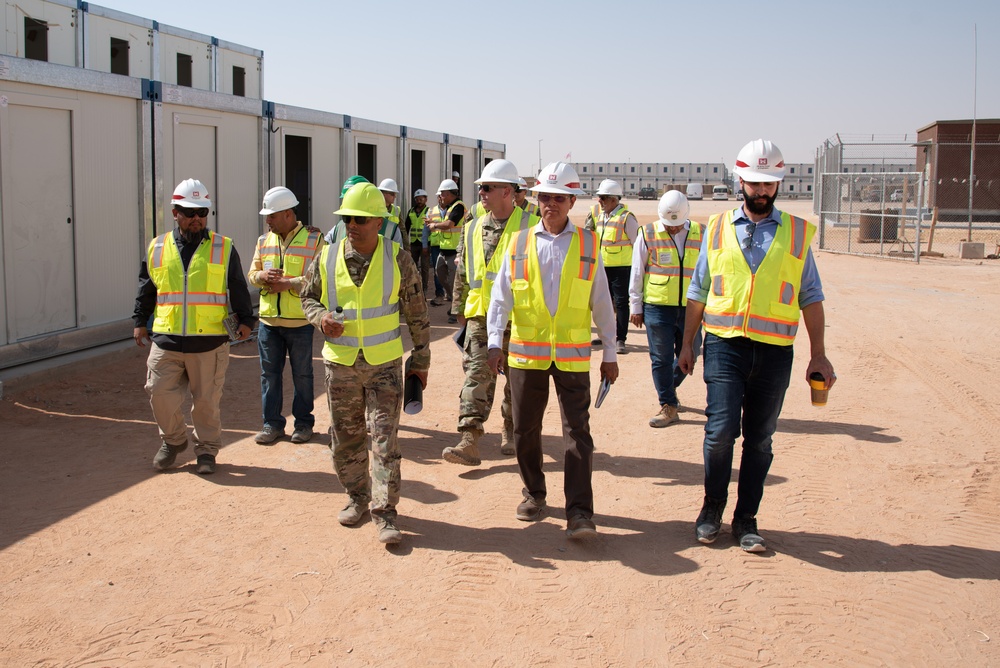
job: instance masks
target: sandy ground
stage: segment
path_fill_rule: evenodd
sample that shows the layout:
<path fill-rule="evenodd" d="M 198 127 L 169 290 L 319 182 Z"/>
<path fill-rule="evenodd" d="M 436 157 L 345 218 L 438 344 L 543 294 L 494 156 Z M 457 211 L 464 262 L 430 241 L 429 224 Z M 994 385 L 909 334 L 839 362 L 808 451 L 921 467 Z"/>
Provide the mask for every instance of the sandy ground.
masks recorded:
<path fill-rule="evenodd" d="M 346 498 L 331 468 L 328 444 L 256 446 L 251 437 L 259 427 L 259 366 L 254 344 L 234 346 L 223 405 L 225 444 L 215 476 L 195 475 L 190 449 L 171 473 L 155 473 L 150 462 L 159 444 L 144 391 L 144 353 L 135 349 L 7 390 L 0 409 L 0 666 L 349 666 L 398 664 L 499 666 L 810 665 L 1000 665 L 1000 478 L 1000 386 L 994 387 L 1000 356 L 995 330 L 1000 299 L 1000 264 L 949 260 L 908 263 L 819 253 L 817 259 L 826 287 L 827 346 L 840 378 L 825 409 L 811 406 L 804 374 L 808 349 L 804 328 L 775 444 L 775 458 L 758 521 L 770 549 L 761 555 L 744 554 L 726 533 L 711 547 L 696 543 L 692 527 L 701 502 L 704 389 L 700 366 L 680 390 L 683 421 L 662 431 L 645 424 L 656 410 L 644 333 L 633 329 L 619 379 L 604 406 L 590 413 L 595 442 L 596 539 L 577 544 L 564 537 L 559 416 L 553 399 L 546 414 L 545 439 L 551 510 L 539 524 L 520 523 L 513 517 L 521 487 L 514 461 L 499 454 L 496 411 L 480 469 L 443 463 L 440 449 L 454 443 L 461 367 L 442 308 L 433 309 L 433 365 L 423 413 L 404 417 L 399 434 L 403 451 L 402 546 L 390 550 L 377 543 L 371 521 L 346 529 L 334 520 Z M 632 203 L 642 220 L 650 220 L 656 202 Z M 720 203 L 696 203 L 692 217 L 702 220 Z M 324 395 L 318 396 L 318 428 L 329 427 Z M 808 215 L 808 204 L 785 205 Z"/>

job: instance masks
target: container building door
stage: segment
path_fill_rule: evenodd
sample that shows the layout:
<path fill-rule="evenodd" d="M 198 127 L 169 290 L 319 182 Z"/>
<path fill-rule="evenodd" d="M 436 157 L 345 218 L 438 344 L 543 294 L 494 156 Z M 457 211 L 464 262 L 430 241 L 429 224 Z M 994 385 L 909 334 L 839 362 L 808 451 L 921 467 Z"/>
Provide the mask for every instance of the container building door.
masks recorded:
<path fill-rule="evenodd" d="M 207 227 L 219 233 L 217 206 L 219 194 L 217 188 L 217 127 L 213 124 L 187 122 L 190 117 L 186 117 L 182 120 L 175 117 L 173 140 L 173 179 L 164 185 L 165 190 L 172 193 L 175 186 L 183 180 L 189 178 L 197 179 L 205 185 L 213 202 Z M 167 210 L 164 216 L 166 231 L 173 228 L 172 214 Z"/>
<path fill-rule="evenodd" d="M 3 192 L 8 194 L 2 201 L 4 275 L 7 310 L 7 342 L 11 343 L 44 334 L 75 328 L 77 323 L 74 232 L 72 110 L 15 104 L 2 104 L 0 110 L 0 156 L 2 160 Z"/>

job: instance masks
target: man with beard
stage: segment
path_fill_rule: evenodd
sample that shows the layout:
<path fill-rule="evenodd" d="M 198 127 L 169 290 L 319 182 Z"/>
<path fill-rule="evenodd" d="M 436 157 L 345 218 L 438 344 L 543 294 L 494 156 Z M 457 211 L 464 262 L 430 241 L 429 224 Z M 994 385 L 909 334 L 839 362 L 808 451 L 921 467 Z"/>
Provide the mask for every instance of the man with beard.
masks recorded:
<path fill-rule="evenodd" d="M 809 336 L 811 352 L 804 378 L 818 372 L 830 388 L 836 379 L 832 365 L 825 355 L 823 290 L 810 247 L 815 230 L 814 224 L 775 209 L 774 201 L 785 170 L 781 151 L 768 140 L 757 139 L 742 147 L 734 166 L 744 197 L 743 206 L 711 218 L 704 233 L 702 246 L 687 295 L 684 338 L 678 364 L 683 373 L 691 374 L 694 366 L 693 340 L 704 319 L 704 378 L 707 388 L 706 426 L 703 448 L 705 468 L 705 497 L 695 528 L 697 540 L 706 544 L 714 542 L 720 531 L 731 476 L 735 439 L 743 432 L 737 499 L 731 531 L 744 552 L 764 552 L 765 542 L 758 532 L 756 517 L 763 494 L 764 483 L 772 460 L 772 439 L 790 377 L 793 354 L 792 346 L 801 314 Z"/>
<path fill-rule="evenodd" d="M 409 249 L 415 265 L 419 268 L 425 297 L 427 292 L 430 276 L 429 249 L 422 246 L 422 237 L 425 220 L 428 209 L 426 204 L 428 196 L 427 191 L 421 188 L 414 191 L 413 204 L 403 222 L 405 226 L 404 237 L 409 239 Z"/>
<path fill-rule="evenodd" d="M 139 273 L 139 287 L 134 310 L 134 340 L 139 347 L 152 340 L 147 365 L 146 389 L 161 438 L 161 446 L 153 461 L 154 469 L 165 470 L 173 466 L 178 454 L 187 448 L 188 440 L 184 414 L 184 406 L 189 389 L 191 394 L 197 474 L 215 473 L 215 458 L 221 445 L 220 404 L 229 356 L 229 336 L 225 322 L 231 308 L 239 319 L 232 338 L 243 341 L 251 334 L 254 323 L 253 308 L 237 250 L 230 239 L 206 228 L 212 202 L 203 183 L 194 179 L 186 179 L 177 186 L 172 197 L 175 229 L 157 237 L 151 242 Z M 152 314 L 152 338 L 146 324 Z"/>

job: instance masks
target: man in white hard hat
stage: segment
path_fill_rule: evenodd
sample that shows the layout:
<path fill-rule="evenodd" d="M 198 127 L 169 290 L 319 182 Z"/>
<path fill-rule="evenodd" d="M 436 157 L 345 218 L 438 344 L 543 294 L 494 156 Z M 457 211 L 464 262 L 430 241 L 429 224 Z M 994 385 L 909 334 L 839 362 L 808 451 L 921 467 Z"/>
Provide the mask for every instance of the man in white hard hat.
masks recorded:
<path fill-rule="evenodd" d="M 704 233 L 702 247 L 687 295 L 684 338 L 678 366 L 685 373 L 693 372 L 695 335 L 704 321 L 704 378 L 707 388 L 706 426 L 704 443 L 705 497 L 694 530 L 701 543 L 714 543 L 721 529 L 722 515 L 727 502 L 736 438 L 743 434 L 737 501 L 731 526 L 736 542 L 747 552 L 764 552 L 766 544 L 758 531 L 756 517 L 763 494 L 765 480 L 773 458 L 772 439 L 791 374 L 794 340 L 801 315 L 810 339 L 810 358 L 805 375 L 806 382 L 813 373 L 820 374 L 830 388 L 837 378 L 825 352 L 823 290 L 810 246 L 815 230 L 814 224 L 775 209 L 774 203 L 785 169 L 781 152 L 771 141 L 759 139 L 747 143 L 738 154 L 735 169 L 745 201 L 739 208 L 711 217 Z"/>
<path fill-rule="evenodd" d="M 307 229 L 297 219 L 295 209 L 299 202 L 293 192 L 286 187 L 278 186 L 266 191 L 260 215 L 264 216 L 269 231 L 259 237 L 248 277 L 251 284 L 260 289 L 260 323 L 257 340 L 262 373 L 261 380 L 263 426 L 254 441 L 261 445 L 270 445 L 285 435 L 286 419 L 283 415 L 283 372 L 287 355 L 290 365 L 294 391 L 292 404 L 293 426 L 290 442 L 298 444 L 307 442 L 312 438 L 314 424 L 313 329 L 302 310 L 300 295 L 306 269 L 324 245 L 321 234 L 317 228 Z"/>
<path fill-rule="evenodd" d="M 614 383 L 618 375 L 617 354 L 610 344 L 614 335 L 614 314 L 599 251 L 599 240 L 595 233 L 569 223 L 569 212 L 582 192 L 577 172 L 567 163 L 553 162 L 543 169 L 534 188 L 542 212 L 541 223 L 517 234 L 511 241 L 493 289 L 487 316 L 489 363 L 495 373 L 505 369 L 511 386 L 514 444 L 523 485 L 523 500 L 517 507 L 516 518 L 525 522 L 540 519 L 547 497 L 541 440 L 542 422 L 547 403 L 550 377 L 555 385 L 563 424 L 565 505 L 568 537 L 577 538 L 595 534 L 592 475 L 594 445 L 589 426 L 590 389 L 591 321 L 595 322 L 604 345 L 600 374 L 603 382 Z M 504 336 L 509 317 L 511 324 L 509 354 L 503 358 Z"/>
<path fill-rule="evenodd" d="M 430 239 L 436 234 L 439 241 L 439 250 L 434 267 L 435 274 L 445 294 L 444 300 L 452 301 L 452 294 L 456 264 L 457 248 L 466 211 L 465 205 L 459 198 L 459 188 L 453 179 L 446 179 L 441 182 L 437 192 L 438 205 L 430 210 L 425 225 L 426 233 Z M 443 303 L 439 297 L 430 302 L 432 306 L 439 306 Z M 448 315 L 449 324 L 457 322 L 456 316 Z"/>
<path fill-rule="evenodd" d="M 459 260 L 453 292 L 452 313 L 465 323 L 466 330 L 463 355 L 464 384 L 459 396 L 460 403 L 457 429 L 462 436 L 459 444 L 443 449 L 442 457 L 447 461 L 468 466 L 477 466 L 481 463 L 479 443 L 492 409 L 498 376 L 488 365 L 488 345 L 486 317 L 494 280 L 505 258 L 509 242 L 519 232 L 537 224 L 539 219 L 514 205 L 513 193 L 518 178 L 516 166 L 504 159 L 496 159 L 487 164 L 476 182 L 485 213 L 466 225 L 457 250 Z M 503 422 L 500 445 L 502 454 L 514 455 L 510 383 L 505 381 L 503 401 L 501 407 Z M 509 338 L 509 327 L 504 334 L 504 352 Z"/>
<path fill-rule="evenodd" d="M 408 239 L 411 256 L 420 270 L 423 293 L 426 298 L 430 279 L 429 249 L 422 244 L 424 223 L 428 211 L 427 202 L 428 196 L 427 191 L 421 188 L 414 191 L 413 204 L 403 222 L 404 227 L 403 236 Z"/>
<path fill-rule="evenodd" d="M 702 227 L 688 219 L 689 205 L 685 195 L 677 190 L 670 190 L 661 197 L 658 206 L 659 220 L 641 227 L 633 247 L 630 283 L 630 321 L 634 326 L 646 328 L 654 386 L 657 393 L 660 410 L 649 422 L 650 427 L 661 428 L 679 421 L 676 389 L 687 376 L 677 368 L 676 357 L 680 351 L 683 338 L 687 289 L 701 248 Z"/>
<path fill-rule="evenodd" d="M 325 335 L 323 351 L 332 436 L 333 464 L 340 481 L 350 497 L 337 519 L 344 526 L 357 524 L 369 508 L 381 543 L 393 545 L 403 540 L 396 523 L 401 481 L 400 467 L 401 455 L 397 437 L 404 383 L 402 357 L 404 352 L 400 331 L 400 314 L 406 319 L 413 347 L 407 374 L 416 376 L 425 388 L 430 361 L 429 322 L 417 270 L 409 253 L 377 232 L 387 211 L 379 190 L 371 183 L 359 183 L 348 190 L 338 211 L 349 228 L 345 239 L 324 248 L 307 272 L 301 306 L 310 322 Z M 369 474 L 369 441 L 372 461 Z"/>
<path fill-rule="evenodd" d="M 207 228 L 212 203 L 204 183 L 190 178 L 179 183 L 171 196 L 175 229 L 152 239 L 140 268 L 138 293 L 135 304 L 133 338 L 140 348 L 150 341 L 146 388 L 161 439 L 161 446 L 153 460 L 154 469 L 168 470 L 188 445 L 184 406 L 190 389 L 197 474 L 214 474 L 222 431 L 220 408 L 225 372 L 229 364 L 229 340 L 245 340 L 251 335 L 255 321 L 252 304 L 238 254 L 232 240 Z M 152 315 L 153 320 L 150 334 L 147 324 Z"/>
<path fill-rule="evenodd" d="M 523 177 L 519 177 L 518 184 L 515 188 L 514 197 L 515 205 L 532 215 L 538 216 L 540 214 L 538 205 L 530 201 L 527 197 L 528 188 L 527 183 Z"/>
<path fill-rule="evenodd" d="M 395 180 L 390 178 L 385 178 L 379 183 L 378 188 L 383 195 L 388 213 L 383 222 L 382 232 L 385 237 L 385 231 L 389 224 L 394 224 L 400 231 L 400 237 L 398 241 L 404 249 L 409 251 L 410 247 L 410 243 L 409 236 L 401 228 L 400 207 L 395 204 L 398 194 L 398 187 Z"/>
<path fill-rule="evenodd" d="M 638 223 L 635 217 L 621 201 L 623 194 L 622 186 L 614 180 L 606 179 L 600 183 L 597 193 L 600 204 L 592 207 L 585 222 L 585 227 L 596 231 L 601 241 L 601 253 L 616 314 L 616 349 L 619 354 L 627 353 L 626 342 L 629 320 L 629 278 L 631 270 L 632 246 L 638 234 Z"/>

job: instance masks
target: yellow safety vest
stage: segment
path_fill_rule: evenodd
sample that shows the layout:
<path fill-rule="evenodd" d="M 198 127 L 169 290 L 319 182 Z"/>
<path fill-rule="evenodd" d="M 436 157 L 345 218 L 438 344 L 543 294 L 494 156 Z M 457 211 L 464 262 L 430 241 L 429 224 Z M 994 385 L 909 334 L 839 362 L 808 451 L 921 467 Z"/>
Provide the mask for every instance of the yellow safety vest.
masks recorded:
<path fill-rule="evenodd" d="M 805 220 L 783 212 L 773 240 L 755 274 L 750 271 L 732 222 L 732 210 L 710 218 L 706 232 L 706 249 L 709 275 L 712 281 L 704 312 L 705 330 L 724 338 L 745 337 L 764 343 L 786 346 L 792 345 L 798 326 L 800 314 L 798 303 L 802 273 L 808 250 L 816 229 L 814 225 Z"/>
<path fill-rule="evenodd" d="M 485 207 L 481 201 L 478 201 L 467 213 L 465 220 L 466 223 L 470 222 L 479 218 L 487 213 Z"/>
<path fill-rule="evenodd" d="M 314 256 L 322 236 L 319 231 L 311 232 L 306 227 L 301 227 L 292 238 L 287 248 L 283 250 L 281 236 L 271 232 L 258 238 L 258 253 L 263 267 L 270 261 L 271 268 L 282 268 L 285 278 L 296 278 L 302 276 Z M 261 292 L 259 317 L 279 317 L 287 319 L 305 319 L 299 295 L 291 290 L 273 293 L 265 290 Z"/>
<path fill-rule="evenodd" d="M 440 222 L 442 218 L 439 206 L 434 206 L 429 208 L 425 218 L 425 224 L 430 224 Z M 442 236 L 442 232 L 438 230 L 432 230 L 429 234 L 429 245 L 433 247 L 440 247 Z"/>
<path fill-rule="evenodd" d="M 399 215 L 401 210 L 397 205 L 393 204 L 389 208 L 389 216 L 384 217 L 384 221 L 390 221 L 397 224 L 401 221 Z"/>
<path fill-rule="evenodd" d="M 422 232 L 424 225 L 424 217 L 415 211 L 411 209 L 408 215 L 409 221 L 409 236 L 411 244 L 418 244 L 422 243 Z"/>
<path fill-rule="evenodd" d="M 201 242 L 185 269 L 172 232 L 157 236 L 148 247 L 147 258 L 148 273 L 157 290 L 156 304 L 152 329 L 153 333 L 187 336 L 227 336 L 223 321 L 228 315 L 227 276 L 232 240 L 210 230 L 208 239 Z"/>
<path fill-rule="evenodd" d="M 323 349 L 324 360 L 349 367 L 355 363 L 359 350 L 363 351 L 366 362 L 374 365 L 383 364 L 402 357 L 403 349 L 400 336 L 399 301 L 398 295 L 401 281 L 401 273 L 395 257 L 401 245 L 379 236 L 378 244 L 361 286 L 356 286 L 350 276 L 344 256 L 344 239 L 334 246 L 327 245 L 321 253 L 320 266 L 322 285 L 322 304 L 332 312 L 339 306 L 343 311 L 345 329 L 341 336 L 334 338 L 326 337 Z M 328 280 L 332 274 L 334 281 Z"/>
<path fill-rule="evenodd" d="M 539 219 L 516 207 L 508 219 L 497 245 L 489 259 L 485 258 L 485 250 L 481 225 L 487 214 L 486 212 L 466 227 L 464 264 L 466 269 L 469 292 L 465 303 L 464 317 L 469 318 L 486 315 L 494 283 L 506 256 L 509 243 L 516 233 L 537 224 Z"/>
<path fill-rule="evenodd" d="M 562 269 L 559 299 L 555 318 L 550 314 L 545 302 L 542 277 L 536 249 L 535 229 L 522 230 L 508 246 L 509 252 L 511 287 L 514 299 L 511 321 L 512 328 L 509 348 L 508 363 L 513 368 L 545 370 L 554 362 L 559 370 L 577 372 L 588 372 L 590 367 L 591 343 L 591 311 L 590 302 L 597 265 L 598 239 L 593 231 L 576 228 Z"/>
<path fill-rule="evenodd" d="M 440 246 L 441 250 L 456 250 L 461 237 L 461 230 L 457 228 L 461 226 L 460 222 L 456 228 L 449 231 L 440 231 Z M 439 220 L 447 220 L 454 209 L 459 205 L 465 205 L 460 200 L 456 200 L 447 210 Z"/>
<path fill-rule="evenodd" d="M 524 203 L 523 210 L 531 215 L 541 217 L 539 206 L 535 203 L 527 199 L 526 199 Z"/>
<path fill-rule="evenodd" d="M 701 226 L 691 220 L 684 247 L 683 263 L 680 259 L 680 254 L 672 236 L 665 229 L 661 230 L 657 224 L 651 223 L 644 226 L 642 232 L 648 252 L 645 269 L 643 289 L 643 301 L 654 305 L 685 306 L 687 301 L 686 295 L 700 251 L 702 234 Z"/>
<path fill-rule="evenodd" d="M 605 223 L 598 223 L 601 210 L 598 205 L 594 207 L 592 214 L 596 211 L 598 215 L 593 215 L 594 223 L 601 235 L 601 253 L 605 267 L 631 266 L 633 240 L 626 235 L 625 222 L 630 213 L 624 204 L 620 204 Z"/>

